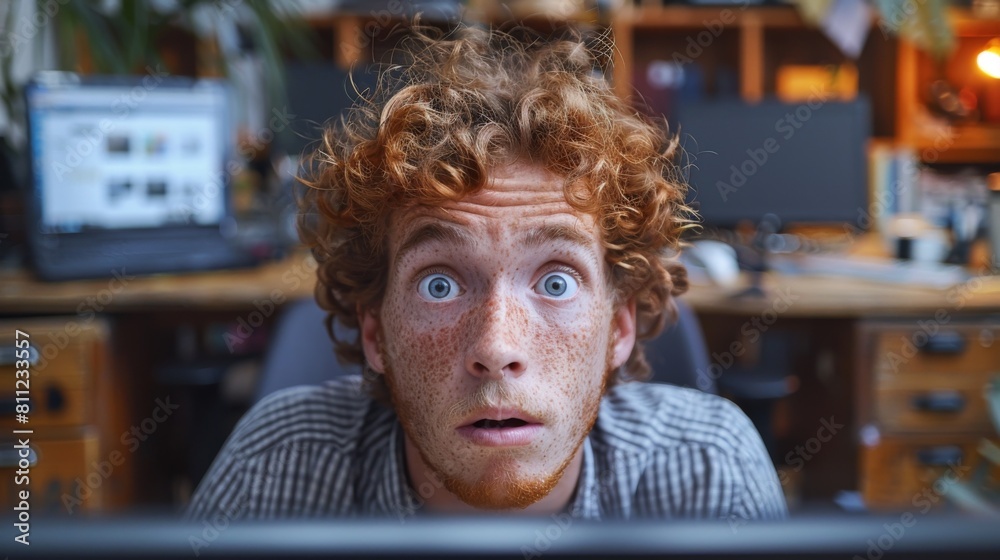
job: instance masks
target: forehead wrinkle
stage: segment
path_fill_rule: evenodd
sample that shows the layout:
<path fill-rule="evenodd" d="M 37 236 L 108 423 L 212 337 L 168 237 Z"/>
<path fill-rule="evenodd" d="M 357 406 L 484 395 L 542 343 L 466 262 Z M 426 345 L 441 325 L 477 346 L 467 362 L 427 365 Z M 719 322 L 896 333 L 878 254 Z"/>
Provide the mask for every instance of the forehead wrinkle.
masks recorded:
<path fill-rule="evenodd" d="M 476 244 L 474 237 L 464 230 L 441 220 L 434 220 L 415 227 L 405 236 L 395 256 L 395 261 L 400 261 L 409 253 L 423 246 L 434 243 L 440 243 L 449 244 L 465 248 L 471 247 Z"/>
<path fill-rule="evenodd" d="M 575 225 L 552 223 L 549 223 L 531 228 L 518 237 L 521 247 L 538 249 L 553 245 L 565 246 L 581 255 L 593 265 L 597 266 L 601 259 L 600 250 L 597 246 L 597 239 Z"/>
<path fill-rule="evenodd" d="M 561 242 L 579 246 L 588 250 L 593 248 L 595 239 L 575 227 L 563 224 L 545 224 L 530 229 L 520 236 L 521 245 L 534 248 L 541 247 L 553 242 Z"/>

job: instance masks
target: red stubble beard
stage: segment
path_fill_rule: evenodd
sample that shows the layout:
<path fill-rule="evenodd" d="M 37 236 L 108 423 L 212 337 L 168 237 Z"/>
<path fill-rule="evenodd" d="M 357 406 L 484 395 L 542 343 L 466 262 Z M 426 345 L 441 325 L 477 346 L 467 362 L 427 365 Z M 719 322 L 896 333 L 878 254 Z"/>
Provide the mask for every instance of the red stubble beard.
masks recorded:
<path fill-rule="evenodd" d="M 557 468 L 546 474 L 529 476 L 519 475 L 518 451 L 494 451 L 492 467 L 472 482 L 451 475 L 426 452 L 423 432 L 413 421 L 419 404 L 397 397 L 402 394 L 395 381 L 394 369 L 388 355 L 383 350 L 382 357 L 390 397 L 397 415 L 407 436 L 417 450 L 423 463 L 441 482 L 446 489 L 465 503 L 479 509 L 495 511 L 526 508 L 548 495 L 559 482 L 570 464 L 577 455 L 596 422 L 601 401 L 616 370 L 611 367 L 613 340 L 606 353 L 605 370 L 600 389 L 583 403 L 580 418 L 584 427 L 572 450 Z M 513 405 L 534 414 L 530 407 L 524 405 L 524 399 L 512 391 L 506 381 L 488 381 L 483 382 L 473 394 L 452 405 L 448 419 L 458 419 L 483 408 Z M 535 414 L 544 421 L 545 414 Z"/>

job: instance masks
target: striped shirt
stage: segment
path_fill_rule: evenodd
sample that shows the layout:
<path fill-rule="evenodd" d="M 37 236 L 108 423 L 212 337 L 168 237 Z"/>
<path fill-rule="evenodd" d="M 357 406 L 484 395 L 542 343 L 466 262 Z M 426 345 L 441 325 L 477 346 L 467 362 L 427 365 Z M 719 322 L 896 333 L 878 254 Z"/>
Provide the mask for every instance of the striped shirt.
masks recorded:
<path fill-rule="evenodd" d="M 406 475 L 401 424 L 394 412 L 366 396 L 358 376 L 332 380 L 320 386 L 295 387 L 271 394 L 253 407 L 239 422 L 194 495 L 186 515 L 188 519 L 227 523 L 234 520 L 319 516 L 389 516 L 404 520 L 421 512 L 423 498 L 438 490 L 430 486 L 412 489 Z M 785 517 L 786 507 L 776 473 L 756 430 L 744 414 L 730 401 L 713 395 L 674 386 L 633 382 L 613 386 L 602 400 L 596 424 L 583 443 L 582 473 L 566 513 L 581 519 L 653 517 L 742 520 Z"/>

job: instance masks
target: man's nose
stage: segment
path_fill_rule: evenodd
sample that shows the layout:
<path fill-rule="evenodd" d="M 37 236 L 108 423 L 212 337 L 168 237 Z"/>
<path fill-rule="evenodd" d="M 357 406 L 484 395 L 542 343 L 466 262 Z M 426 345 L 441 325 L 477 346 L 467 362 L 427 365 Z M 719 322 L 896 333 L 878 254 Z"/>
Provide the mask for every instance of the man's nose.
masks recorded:
<path fill-rule="evenodd" d="M 527 369 L 527 354 L 524 341 L 527 329 L 527 311 L 520 306 L 513 297 L 494 293 L 478 310 L 474 311 L 476 318 L 470 329 L 472 337 L 470 349 L 466 357 L 466 369 L 470 374 L 479 377 L 499 379 L 505 376 L 519 376 Z"/>

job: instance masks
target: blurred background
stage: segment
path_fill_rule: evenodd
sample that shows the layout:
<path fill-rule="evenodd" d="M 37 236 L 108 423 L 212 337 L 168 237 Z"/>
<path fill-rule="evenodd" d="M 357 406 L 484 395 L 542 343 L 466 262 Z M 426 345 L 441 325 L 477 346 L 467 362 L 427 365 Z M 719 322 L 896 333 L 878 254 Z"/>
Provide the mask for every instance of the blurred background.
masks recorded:
<path fill-rule="evenodd" d="M 657 382 L 677 383 L 730 397 L 747 412 L 763 436 L 793 512 L 1000 511 L 1000 279 L 1000 0 L 750 0 L 296 1 L 200 0 L 120 1 L 19 0 L 0 4 L 0 370 L 9 381 L 0 391 L 0 428 L 31 429 L 32 513 L 45 516 L 181 511 L 240 415 L 275 388 L 358 372 L 337 364 L 312 296 L 316 264 L 299 246 L 294 220 L 295 173 L 326 122 L 375 87 L 377 65 L 419 23 L 447 30 L 462 22 L 553 38 L 576 29 L 598 54 L 594 71 L 640 111 L 667 122 L 683 146 L 681 162 L 704 225 L 680 256 L 689 267 L 693 287 L 681 299 L 681 321 L 647 346 Z M 14 504 L 19 459 L 7 434 L 0 448 L 0 502 Z M 14 386 L 26 358 L 31 383 Z"/>

